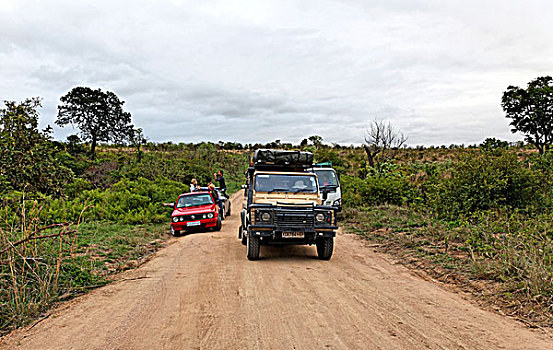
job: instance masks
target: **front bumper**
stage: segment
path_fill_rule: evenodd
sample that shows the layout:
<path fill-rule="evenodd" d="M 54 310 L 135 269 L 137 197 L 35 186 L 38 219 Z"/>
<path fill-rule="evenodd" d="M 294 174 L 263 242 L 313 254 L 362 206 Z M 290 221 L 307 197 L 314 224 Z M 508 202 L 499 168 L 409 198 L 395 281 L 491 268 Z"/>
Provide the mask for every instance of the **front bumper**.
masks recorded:
<path fill-rule="evenodd" d="M 255 204 L 250 206 L 250 218 L 254 218 L 253 222 L 248 226 L 247 234 L 256 237 L 260 237 L 262 244 L 314 244 L 318 238 L 329 238 L 337 236 L 335 232 L 338 228 L 335 213 L 336 209 L 328 206 L 299 207 L 283 206 L 275 206 L 260 204 Z M 269 213 L 271 219 L 267 221 L 260 220 L 260 213 Z M 321 212 L 325 213 L 325 221 L 318 221 L 315 219 L 316 215 Z"/>
<path fill-rule="evenodd" d="M 190 221 L 176 222 L 171 222 L 171 226 L 175 231 L 192 230 L 190 229 L 206 228 L 215 227 L 217 224 L 217 217 L 213 217 L 215 218 Z M 195 222 L 198 221 L 201 223 L 199 225 L 191 226 L 186 225 L 190 222 Z"/>
<path fill-rule="evenodd" d="M 261 237 L 261 244 L 276 244 L 306 245 L 316 243 L 316 240 L 320 238 L 332 238 L 336 236 L 335 231 L 331 228 L 323 230 L 302 230 L 298 228 L 287 228 L 284 230 L 276 228 L 274 229 L 269 228 L 264 225 L 250 225 L 247 233 L 253 237 Z M 283 232 L 293 232 L 303 234 L 303 237 L 299 238 L 293 238 L 283 237 Z"/>

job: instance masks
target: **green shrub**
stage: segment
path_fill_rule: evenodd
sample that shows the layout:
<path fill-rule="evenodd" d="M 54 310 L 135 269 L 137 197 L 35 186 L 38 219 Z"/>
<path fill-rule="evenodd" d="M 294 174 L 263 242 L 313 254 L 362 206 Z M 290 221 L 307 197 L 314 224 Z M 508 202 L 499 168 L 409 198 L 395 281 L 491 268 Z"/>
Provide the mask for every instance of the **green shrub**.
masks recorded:
<path fill-rule="evenodd" d="M 189 191 L 189 186 L 162 178 L 152 181 L 142 178 L 134 180 L 123 179 L 106 190 L 96 189 L 82 191 L 72 200 L 58 199 L 50 200 L 45 204 L 40 216 L 46 222 L 69 221 L 77 221 L 84 210 L 86 221 L 96 220 L 109 221 L 130 224 L 162 222 L 168 218 L 169 210 L 161 205 L 161 203 L 175 201 L 179 194 Z"/>
<path fill-rule="evenodd" d="M 374 177 L 370 176 L 365 181 L 366 185 L 362 192 L 363 199 L 370 205 L 387 204 L 391 204 L 400 205 L 412 202 L 414 196 L 414 192 L 408 180 L 400 176 L 388 177 Z"/>
<path fill-rule="evenodd" d="M 361 206 L 366 204 L 363 198 L 363 194 L 367 192 L 367 183 L 358 177 L 354 176 L 346 175 L 341 175 L 340 182 L 342 194 L 342 201 L 344 206 L 348 207 L 354 207 Z"/>
<path fill-rule="evenodd" d="M 533 207 L 540 208 L 546 204 L 542 185 L 535 174 L 524 163 L 519 162 L 515 154 L 507 152 L 500 153 L 469 154 L 461 157 L 457 162 L 451 163 L 450 167 L 445 173 L 437 174 L 429 179 L 428 183 L 424 185 L 427 203 L 440 217 L 451 219 L 478 211 L 499 208 L 529 208 Z"/>
<path fill-rule="evenodd" d="M 386 204 L 395 204 L 397 205 L 408 204 L 416 201 L 419 195 L 416 188 L 412 185 L 407 177 L 403 176 L 398 172 L 384 176 L 370 176 L 363 180 L 359 177 L 346 175 L 341 176 L 342 198 L 344 206 L 356 206 Z"/>

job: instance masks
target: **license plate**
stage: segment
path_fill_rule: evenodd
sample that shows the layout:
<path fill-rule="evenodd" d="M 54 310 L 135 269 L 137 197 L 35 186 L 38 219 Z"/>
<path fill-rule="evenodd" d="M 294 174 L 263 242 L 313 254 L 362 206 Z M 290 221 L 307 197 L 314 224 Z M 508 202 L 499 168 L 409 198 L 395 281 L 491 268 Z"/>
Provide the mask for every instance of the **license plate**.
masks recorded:
<path fill-rule="evenodd" d="M 304 232 L 282 232 L 282 238 L 304 238 Z"/>
<path fill-rule="evenodd" d="M 199 221 L 196 221 L 192 222 L 187 222 L 187 224 L 186 225 L 190 227 L 191 226 L 197 226 L 201 225 L 201 222 Z"/>

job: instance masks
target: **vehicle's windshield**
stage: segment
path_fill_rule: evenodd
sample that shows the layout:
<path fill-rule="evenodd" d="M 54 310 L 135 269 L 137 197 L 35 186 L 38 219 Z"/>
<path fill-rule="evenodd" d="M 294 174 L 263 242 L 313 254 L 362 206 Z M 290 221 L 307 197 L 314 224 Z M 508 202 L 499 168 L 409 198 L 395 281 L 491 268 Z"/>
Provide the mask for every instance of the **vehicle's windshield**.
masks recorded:
<path fill-rule="evenodd" d="M 314 170 L 318 178 L 319 186 L 319 187 L 334 186 L 339 186 L 338 180 L 335 171 L 331 170 Z"/>
<path fill-rule="evenodd" d="M 315 178 L 313 175 L 295 175 L 273 174 L 258 174 L 255 178 L 255 190 L 262 192 L 291 192 L 295 193 L 299 192 L 316 193 L 318 190 Z"/>
<path fill-rule="evenodd" d="M 213 204 L 213 200 L 210 194 L 205 193 L 203 194 L 197 194 L 185 195 L 180 197 L 177 203 L 176 208 L 181 208 L 204 205 Z"/>

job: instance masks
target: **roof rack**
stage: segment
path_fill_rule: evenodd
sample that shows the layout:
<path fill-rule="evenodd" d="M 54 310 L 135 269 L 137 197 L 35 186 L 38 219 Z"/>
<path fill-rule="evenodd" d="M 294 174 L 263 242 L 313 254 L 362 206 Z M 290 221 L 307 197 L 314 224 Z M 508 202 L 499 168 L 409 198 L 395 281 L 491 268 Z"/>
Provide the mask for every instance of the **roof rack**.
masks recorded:
<path fill-rule="evenodd" d="M 326 161 L 328 162 L 323 162 L 317 163 L 313 165 L 314 168 L 318 168 L 331 167 L 332 169 L 332 161 Z"/>
<path fill-rule="evenodd" d="M 251 176 L 255 171 L 274 171 L 297 172 L 304 172 L 312 168 L 313 156 L 311 152 L 294 151 L 263 149 L 258 149 L 251 158 L 250 162 L 250 166 L 247 171 Z"/>
<path fill-rule="evenodd" d="M 296 167 L 301 168 L 307 168 L 312 166 L 313 162 L 313 155 L 311 152 L 293 151 L 282 150 L 262 149 L 257 149 L 254 154 L 251 161 L 251 165 L 255 167 L 264 166 Z"/>

